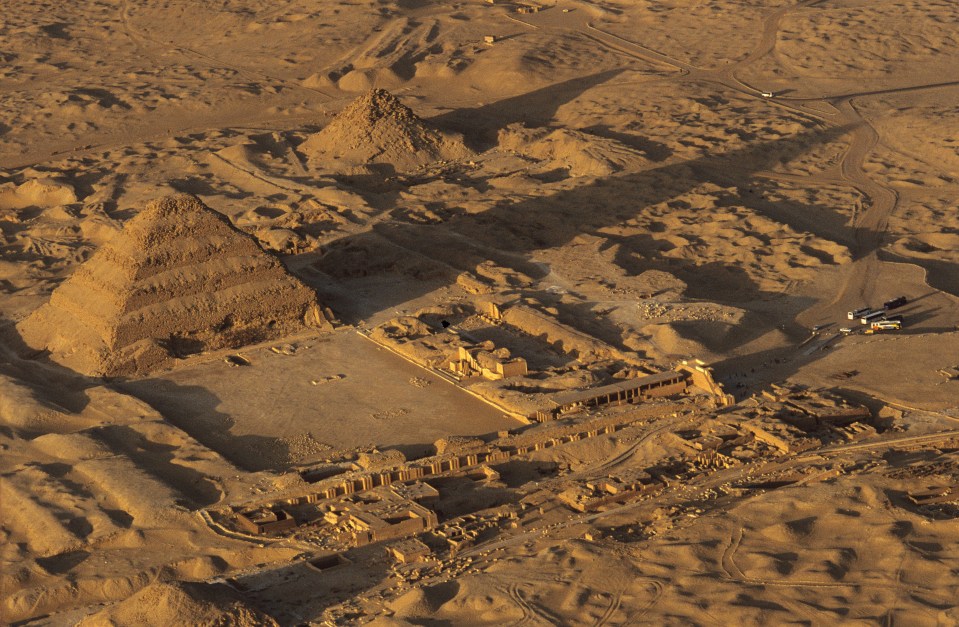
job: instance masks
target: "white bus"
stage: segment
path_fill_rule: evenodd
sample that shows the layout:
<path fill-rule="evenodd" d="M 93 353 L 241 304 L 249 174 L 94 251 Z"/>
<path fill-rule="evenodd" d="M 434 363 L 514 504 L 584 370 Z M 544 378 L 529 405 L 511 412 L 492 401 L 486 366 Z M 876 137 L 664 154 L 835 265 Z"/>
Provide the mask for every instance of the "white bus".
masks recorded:
<path fill-rule="evenodd" d="M 847 316 L 849 320 L 854 320 L 873 310 L 869 307 L 863 307 L 847 312 Z"/>
<path fill-rule="evenodd" d="M 868 324 L 878 320 L 885 316 L 885 310 L 871 310 L 860 317 L 860 322 L 863 324 Z"/>

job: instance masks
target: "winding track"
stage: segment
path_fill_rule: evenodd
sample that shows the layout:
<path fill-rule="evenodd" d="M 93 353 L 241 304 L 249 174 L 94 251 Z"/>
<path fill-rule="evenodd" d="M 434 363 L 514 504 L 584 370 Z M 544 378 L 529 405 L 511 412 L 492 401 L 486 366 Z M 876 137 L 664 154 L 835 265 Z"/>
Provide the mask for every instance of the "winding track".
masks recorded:
<path fill-rule="evenodd" d="M 512 583 L 507 588 L 507 594 L 514 604 L 519 607 L 522 613 L 522 617 L 513 625 L 523 625 L 534 621 L 536 616 L 533 610 L 522 596 L 516 583 Z"/>
<path fill-rule="evenodd" d="M 796 179 L 808 184 L 836 184 L 852 187 L 864 196 L 865 210 L 853 214 L 853 240 L 850 244 L 855 261 L 845 269 L 842 285 L 836 293 L 823 295 L 819 303 L 807 310 L 833 310 L 845 303 L 861 303 L 871 298 L 882 280 L 884 266 L 877 256 L 886 236 L 889 220 L 899 206 L 899 194 L 891 187 L 870 177 L 862 167 L 881 139 L 879 133 L 855 105 L 857 100 L 878 96 L 957 87 L 959 79 L 904 87 L 859 90 L 855 92 L 817 97 L 795 97 L 781 96 L 763 100 L 774 106 L 789 110 L 823 125 L 850 128 L 851 140 L 838 165 L 812 177 L 801 177 Z M 821 4 L 824 0 L 804 0 L 790 6 L 784 6 L 769 13 L 763 21 L 761 38 L 754 48 L 738 61 L 718 69 L 701 68 L 607 31 L 588 21 L 583 22 L 572 12 L 534 20 L 536 24 L 518 20 L 535 28 L 551 28 L 558 31 L 575 32 L 617 53 L 651 63 L 671 67 L 676 73 L 667 79 L 693 83 L 712 83 L 752 98 L 762 98 L 761 91 L 739 78 L 745 69 L 774 51 L 781 22 L 788 14 Z M 834 241 L 844 240 L 838 233 Z"/>
<path fill-rule="evenodd" d="M 602 615 L 597 619 L 593 626 L 594 627 L 602 627 L 608 623 L 619 610 L 622 604 L 623 588 L 619 587 L 615 593 L 612 593 L 609 605 Z"/>
<path fill-rule="evenodd" d="M 720 564 L 723 571 L 728 579 L 745 580 L 746 577 L 742 570 L 737 566 L 734 560 L 734 556 L 742 541 L 743 535 L 743 531 L 741 527 L 737 527 L 732 533 L 729 542 L 723 552 L 720 560 Z"/>

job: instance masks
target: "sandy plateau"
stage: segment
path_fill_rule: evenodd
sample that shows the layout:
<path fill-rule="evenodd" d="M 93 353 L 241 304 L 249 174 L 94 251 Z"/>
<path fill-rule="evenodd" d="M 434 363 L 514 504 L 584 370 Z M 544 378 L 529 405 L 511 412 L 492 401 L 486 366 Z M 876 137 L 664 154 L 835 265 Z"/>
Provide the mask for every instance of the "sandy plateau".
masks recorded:
<path fill-rule="evenodd" d="M 0 623 L 19 625 L 579 625 L 959 625 L 959 37 L 959 4 L 951 0 L 351 0 L 108 0 L 93 2 L 6 1 L 0 18 Z"/>

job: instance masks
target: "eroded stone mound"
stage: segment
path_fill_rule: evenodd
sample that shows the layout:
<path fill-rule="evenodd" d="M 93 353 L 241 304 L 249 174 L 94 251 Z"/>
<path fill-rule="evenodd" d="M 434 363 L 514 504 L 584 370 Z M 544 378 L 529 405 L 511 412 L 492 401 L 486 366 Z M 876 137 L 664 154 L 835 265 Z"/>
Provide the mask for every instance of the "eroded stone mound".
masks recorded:
<path fill-rule="evenodd" d="M 174 195 L 152 202 L 51 294 L 51 300 L 17 326 L 26 345 L 50 351 L 52 359 L 81 373 L 98 376 L 130 376 L 144 373 L 176 357 L 218 348 L 233 347 L 282 336 L 305 326 L 329 325 L 316 303 L 314 292 L 288 273 L 277 259 L 263 251 L 250 237 L 233 227 L 226 218 L 190 195 Z"/>
<path fill-rule="evenodd" d="M 374 89 L 353 102 L 337 115 L 324 129 L 308 138 L 300 147 L 311 162 L 338 165 L 390 164 L 398 171 L 408 171 L 436 161 L 468 158 L 471 154 L 459 137 L 442 132 L 426 123 L 393 95 L 382 89 Z"/>
<path fill-rule="evenodd" d="M 620 171 L 644 168 L 650 163 L 642 154 L 615 140 L 594 135 L 585 132 L 567 129 L 528 129 L 517 123 L 499 131 L 498 142 L 500 148 L 546 162 L 551 166 L 567 169 L 571 176 L 608 176 Z"/>
<path fill-rule="evenodd" d="M 186 582 L 155 583 L 141 590 L 124 601 L 86 618 L 78 624 L 82 626 L 105 625 L 137 625 L 150 626 L 187 625 L 252 627 L 278 625 L 273 619 L 245 603 L 235 591 L 223 584 L 206 584 Z"/>

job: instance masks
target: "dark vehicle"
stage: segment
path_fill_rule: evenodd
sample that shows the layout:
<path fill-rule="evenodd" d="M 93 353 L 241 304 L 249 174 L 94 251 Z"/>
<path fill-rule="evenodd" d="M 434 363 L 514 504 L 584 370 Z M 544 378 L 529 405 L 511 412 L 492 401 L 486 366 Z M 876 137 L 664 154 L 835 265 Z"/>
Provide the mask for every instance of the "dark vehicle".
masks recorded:
<path fill-rule="evenodd" d="M 885 302 L 883 304 L 884 309 L 889 310 L 895 309 L 904 305 L 907 304 L 908 300 L 905 296 L 901 296 Z"/>

